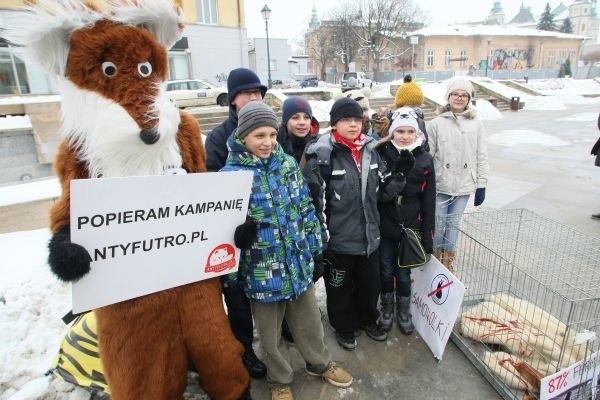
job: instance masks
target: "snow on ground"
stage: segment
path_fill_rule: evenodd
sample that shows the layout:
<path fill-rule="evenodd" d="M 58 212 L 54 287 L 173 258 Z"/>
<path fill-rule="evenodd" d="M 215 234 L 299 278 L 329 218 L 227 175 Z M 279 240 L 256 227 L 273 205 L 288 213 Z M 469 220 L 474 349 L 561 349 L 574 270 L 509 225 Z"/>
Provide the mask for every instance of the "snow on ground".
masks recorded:
<path fill-rule="evenodd" d="M 32 129 L 31 121 L 29 116 L 14 116 L 8 115 L 8 116 L 0 118 L 0 129 L 6 130 L 21 129 Z"/>
<path fill-rule="evenodd" d="M 20 96 L 0 97 L 0 105 L 23 104 L 32 103 L 55 102 L 60 101 L 60 95 L 27 95 L 25 96 Z"/>
<path fill-rule="evenodd" d="M 61 192 L 61 188 L 57 178 L 49 178 L 20 184 L 0 187 L 0 207 L 4 206 L 49 199 L 59 197 Z"/>
<path fill-rule="evenodd" d="M 43 398 L 44 393 L 48 391 L 49 380 L 43 378 L 56 354 L 65 331 L 65 326 L 60 319 L 70 308 L 70 286 L 60 283 L 52 274 L 46 262 L 49 233 L 47 229 L 0 234 L 0 252 L 2 256 L 0 288 L 0 361 L 0 400 L 34 399 Z"/>
<path fill-rule="evenodd" d="M 554 136 L 537 131 L 520 129 L 522 130 L 505 130 L 495 134 L 490 135 L 487 140 L 491 143 L 511 147 L 527 144 L 536 144 L 551 147 L 562 146 L 566 146 L 570 144 L 570 142 L 560 139 Z"/>

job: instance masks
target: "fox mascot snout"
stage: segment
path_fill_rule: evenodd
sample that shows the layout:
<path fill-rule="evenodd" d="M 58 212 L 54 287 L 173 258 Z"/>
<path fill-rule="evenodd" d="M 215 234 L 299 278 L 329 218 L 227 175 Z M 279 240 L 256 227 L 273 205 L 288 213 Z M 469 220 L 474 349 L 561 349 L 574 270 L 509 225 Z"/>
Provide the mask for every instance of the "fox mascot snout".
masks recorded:
<path fill-rule="evenodd" d="M 15 45 L 23 48 L 25 55 L 55 77 L 62 100 L 62 139 L 55 163 L 55 170 L 62 186 L 62 195 L 51 210 L 50 220 L 52 236 L 49 246 L 49 263 L 56 276 L 63 281 L 74 281 L 89 272 L 91 259 L 84 247 L 70 241 L 70 180 L 77 179 L 167 174 L 173 171 L 193 173 L 206 171 L 204 150 L 197 121 L 171 104 L 166 94 L 168 71 L 167 49 L 180 37 L 183 27 L 181 15 L 169 0 L 111 1 L 89 5 L 77 0 L 41 0 L 34 6 L 15 14 L 1 34 Z M 192 363 L 199 374 L 200 385 L 212 399 L 250 399 L 249 376 L 242 362 L 243 347 L 233 336 L 223 306 L 219 278 L 212 278 L 96 309 L 100 353 L 112 400 L 153 399 L 182 399 L 187 383 L 188 362 Z"/>

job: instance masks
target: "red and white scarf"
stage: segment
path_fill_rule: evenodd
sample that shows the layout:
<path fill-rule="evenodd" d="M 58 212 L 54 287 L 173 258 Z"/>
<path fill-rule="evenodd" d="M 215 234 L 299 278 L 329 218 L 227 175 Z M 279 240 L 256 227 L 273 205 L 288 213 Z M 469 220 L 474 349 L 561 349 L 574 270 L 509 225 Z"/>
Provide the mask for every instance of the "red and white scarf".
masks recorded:
<path fill-rule="evenodd" d="M 353 141 L 345 138 L 340 135 L 337 130 L 333 130 L 332 134 L 336 142 L 340 143 L 344 145 L 350 149 L 352 157 L 356 165 L 359 172 L 361 171 L 361 156 L 360 152 L 364 145 L 366 141 L 367 137 L 362 133 Z"/>

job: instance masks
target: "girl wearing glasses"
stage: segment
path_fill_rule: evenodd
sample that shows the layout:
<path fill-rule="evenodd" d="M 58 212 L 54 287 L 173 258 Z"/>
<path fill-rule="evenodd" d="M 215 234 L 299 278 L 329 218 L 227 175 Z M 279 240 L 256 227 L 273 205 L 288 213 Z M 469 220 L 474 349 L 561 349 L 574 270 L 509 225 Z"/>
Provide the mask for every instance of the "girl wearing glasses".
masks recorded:
<path fill-rule="evenodd" d="M 427 124 L 427 129 L 429 137 L 430 153 L 433 157 L 436 177 L 436 222 L 434 242 L 434 254 L 450 271 L 454 272 L 453 265 L 456 254 L 458 232 L 455 227 L 459 224 L 470 197 L 474 193 L 474 205 L 479 206 L 484 202 L 489 169 L 487 152 L 484 135 L 484 127 L 480 120 L 476 118 L 476 109 L 469 104 L 473 93 L 473 87 L 469 79 L 459 78 L 448 82 L 445 98 L 447 102 L 443 112 Z"/>

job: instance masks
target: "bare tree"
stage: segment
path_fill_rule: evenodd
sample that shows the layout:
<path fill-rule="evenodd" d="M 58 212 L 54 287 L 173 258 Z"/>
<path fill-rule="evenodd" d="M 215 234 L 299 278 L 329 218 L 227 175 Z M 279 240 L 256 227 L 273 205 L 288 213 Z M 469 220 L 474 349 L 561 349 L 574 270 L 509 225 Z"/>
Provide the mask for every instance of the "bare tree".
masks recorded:
<path fill-rule="evenodd" d="M 343 3 L 339 3 L 336 8 L 332 10 L 330 14 L 332 39 L 332 45 L 334 48 L 334 54 L 339 57 L 341 61 L 344 65 L 345 71 L 349 71 L 351 63 L 355 60 L 359 47 L 359 43 L 356 28 L 356 21 L 358 9 L 354 1 L 347 0 Z"/>
<path fill-rule="evenodd" d="M 422 25 L 416 21 L 423 21 L 425 18 L 421 9 L 414 4 L 412 0 L 361 0 L 358 4 L 359 11 L 356 20 L 359 45 L 359 51 L 366 52 L 367 69 L 369 69 L 369 60 L 373 59 L 373 66 L 374 78 L 377 79 L 378 72 L 382 61 L 394 57 L 399 57 L 409 48 L 402 49 L 397 43 L 403 32 L 410 31 Z"/>
<path fill-rule="evenodd" d="M 326 79 L 326 69 L 327 63 L 331 58 L 332 48 L 333 50 L 332 41 L 332 36 L 329 29 L 327 27 L 321 26 L 320 28 L 314 31 L 309 35 L 306 36 L 306 48 L 309 53 L 309 57 L 311 58 L 319 65 L 320 73 L 319 79 L 324 80 Z"/>

